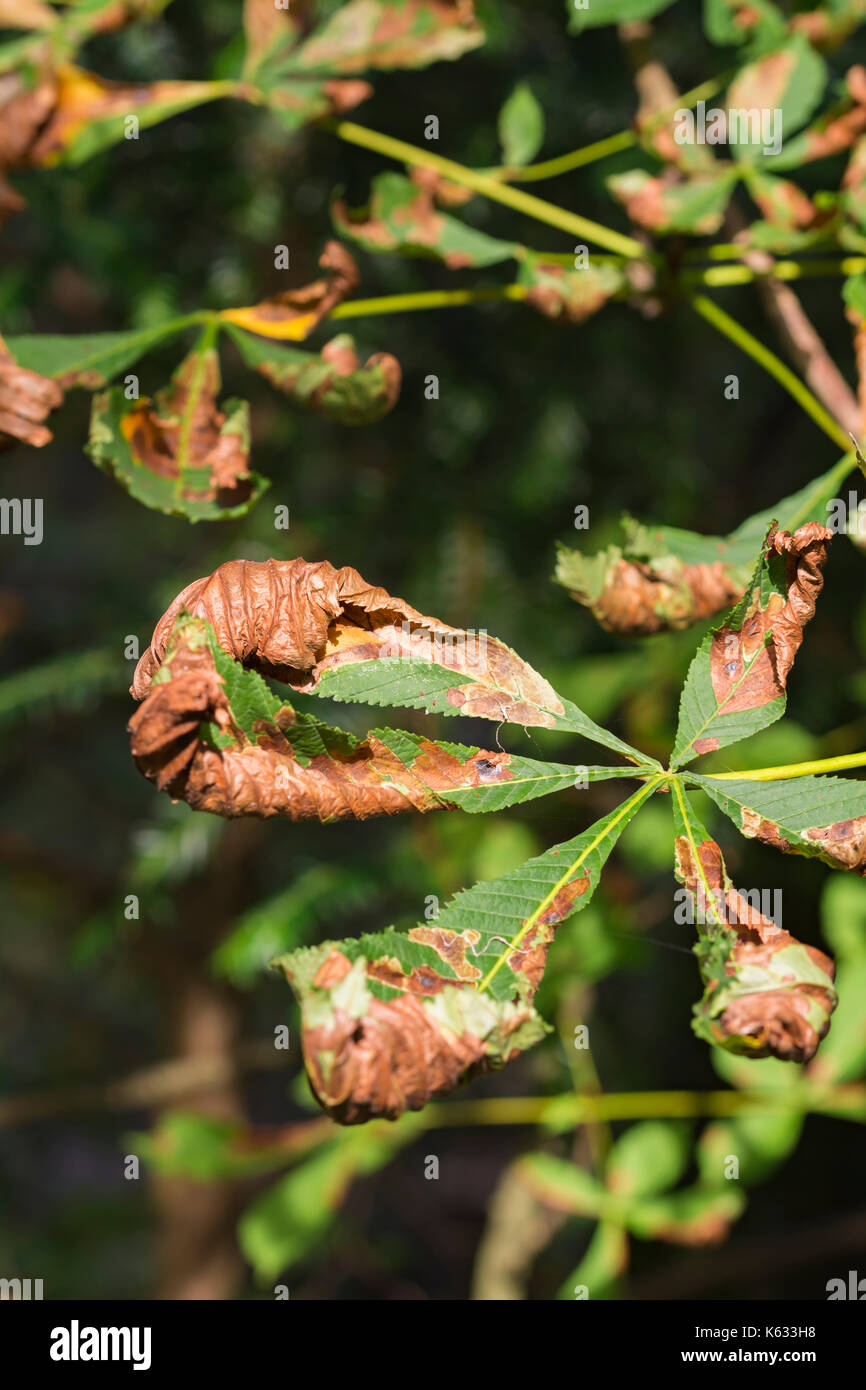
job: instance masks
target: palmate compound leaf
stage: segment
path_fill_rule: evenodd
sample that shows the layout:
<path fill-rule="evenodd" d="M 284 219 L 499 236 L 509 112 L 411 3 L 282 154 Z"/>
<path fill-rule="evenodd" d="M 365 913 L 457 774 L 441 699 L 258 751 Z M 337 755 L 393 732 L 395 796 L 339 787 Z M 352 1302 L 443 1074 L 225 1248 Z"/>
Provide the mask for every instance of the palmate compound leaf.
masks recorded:
<path fill-rule="evenodd" d="M 692 662 L 681 694 L 678 729 L 670 766 L 679 767 L 701 754 L 731 744 L 773 723 L 784 713 L 786 681 L 823 584 L 823 569 L 832 532 L 816 523 L 809 523 L 790 533 L 771 527 L 754 574 L 741 601 L 720 626 L 709 631 Z"/>
<path fill-rule="evenodd" d="M 362 740 L 293 709 L 273 693 L 257 671 L 247 670 L 221 648 L 209 623 L 182 613 L 175 620 L 163 661 L 130 725 L 132 755 L 139 769 L 162 790 L 194 807 L 226 817 L 248 815 L 329 821 L 458 807 L 471 812 L 493 811 L 577 785 L 577 768 L 428 739 L 402 730 L 375 729 Z M 634 768 L 580 768 L 580 784 L 634 774 Z"/>
<path fill-rule="evenodd" d="M 645 523 L 623 516 L 623 541 L 590 555 L 560 544 L 554 578 L 576 601 L 589 609 L 605 630 L 625 636 L 647 635 L 660 631 L 684 628 L 726 609 L 742 597 L 771 522 L 777 518 L 780 530 L 793 531 L 808 522 L 827 522 L 830 501 L 837 495 L 845 471 L 851 467 L 842 461 L 792 495 L 748 518 L 728 537 L 706 535 L 669 526 Z"/>
<path fill-rule="evenodd" d="M 301 1007 L 303 1053 L 312 1088 L 323 1109 L 341 1124 L 359 1124 L 377 1116 L 392 1119 L 452 1090 L 461 1081 L 502 1065 L 535 1043 L 549 1030 L 532 1004 L 556 926 L 590 902 L 605 861 L 619 835 L 657 784 L 651 781 L 574 840 L 558 845 L 496 880 L 478 884 L 456 896 L 435 919 L 404 933 L 393 931 L 303 948 L 273 962 L 289 981 Z"/>
<path fill-rule="evenodd" d="M 169 321 L 164 325 L 116 333 L 103 333 L 87 335 L 21 335 L 7 338 L 7 347 L 20 366 L 49 378 L 64 390 L 79 387 L 93 390 L 102 387 L 158 344 L 180 332 L 178 321 Z"/>
<path fill-rule="evenodd" d="M 783 852 L 817 858 L 832 867 L 866 874 L 866 785 L 863 781 L 827 776 L 808 776 L 777 781 L 759 781 L 695 776 L 692 780 L 704 790 L 729 817 L 745 837 L 754 838 Z"/>
<path fill-rule="evenodd" d="M 821 950 L 801 943 L 765 916 L 730 882 L 720 848 L 700 823 L 677 778 L 672 789 L 675 832 L 675 873 L 688 892 L 699 934 L 696 952 L 705 989 L 696 1010 L 692 1026 L 698 1035 L 730 1052 L 756 1058 L 771 1056 L 799 1063 L 810 1060 L 828 1029 L 837 998 L 833 962 Z"/>
<path fill-rule="evenodd" d="M 186 517 L 191 521 L 226 519 L 244 515 L 257 501 L 269 483 L 249 468 L 249 411 L 246 402 L 229 400 L 220 408 L 217 399 L 220 384 L 219 357 L 214 347 L 198 346 L 184 358 L 167 387 L 153 398 L 127 399 L 125 389 L 117 386 L 93 396 L 88 452 L 96 465 L 115 477 L 136 500 L 155 510 Z"/>
<path fill-rule="evenodd" d="M 244 664 L 304 692 L 343 701 L 412 708 L 579 733 L 646 769 L 659 765 L 595 723 L 576 706 L 560 698 L 546 680 L 504 644 L 481 631 L 459 630 L 420 614 L 401 599 L 369 584 L 351 567 L 336 569 L 327 562 L 273 561 L 230 561 L 183 589 L 157 624 L 149 647 L 137 667 L 131 692 L 141 700 L 161 663 L 176 617 L 184 610 L 211 623 L 221 648 Z"/>

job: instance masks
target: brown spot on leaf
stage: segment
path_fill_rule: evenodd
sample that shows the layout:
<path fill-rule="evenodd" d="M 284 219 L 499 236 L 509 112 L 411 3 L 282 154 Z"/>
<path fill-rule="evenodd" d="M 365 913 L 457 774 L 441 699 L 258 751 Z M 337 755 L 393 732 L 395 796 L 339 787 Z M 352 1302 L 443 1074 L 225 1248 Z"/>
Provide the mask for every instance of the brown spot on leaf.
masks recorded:
<path fill-rule="evenodd" d="M 433 926 L 418 926 L 409 931 L 409 939 L 430 946 L 450 967 L 459 980 L 472 981 L 481 978 L 482 970 L 467 960 L 467 951 L 471 951 L 480 939 L 480 933 L 470 928 L 461 933 Z"/>

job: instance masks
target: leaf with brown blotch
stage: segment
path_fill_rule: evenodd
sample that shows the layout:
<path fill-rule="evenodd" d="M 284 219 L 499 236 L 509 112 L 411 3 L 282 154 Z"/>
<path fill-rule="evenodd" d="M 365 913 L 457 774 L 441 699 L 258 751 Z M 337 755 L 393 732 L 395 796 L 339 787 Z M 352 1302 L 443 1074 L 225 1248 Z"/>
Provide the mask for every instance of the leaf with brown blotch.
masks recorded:
<path fill-rule="evenodd" d="M 679 722 L 671 767 L 681 766 L 695 757 L 742 739 L 775 721 L 784 713 L 786 681 L 823 584 L 823 568 L 832 531 L 812 521 L 791 533 L 771 527 L 757 568 L 741 601 L 722 625 L 708 633 L 692 662 L 681 696 Z"/>
<path fill-rule="evenodd" d="M 327 242 L 318 263 L 325 272 L 324 276 L 308 285 L 281 292 L 253 306 L 221 311 L 222 319 L 244 330 L 270 338 L 296 341 L 306 338 L 332 310 L 357 288 L 360 279 L 357 267 L 350 253 L 338 241 Z"/>
<path fill-rule="evenodd" d="M 819 209 L 805 193 L 792 181 L 779 178 L 758 168 L 750 170 L 746 183 L 750 194 L 771 226 L 785 230 L 798 230 L 812 227 L 819 219 Z"/>
<path fill-rule="evenodd" d="M 125 138 L 130 118 L 135 118 L 140 129 L 224 94 L 218 83 L 187 81 L 160 81 L 149 84 L 133 84 L 107 81 L 95 74 L 69 64 L 62 64 L 53 73 L 57 86 L 54 107 L 27 153 L 27 163 L 34 167 L 50 167 L 62 162 L 77 165 L 103 149 Z"/>
<path fill-rule="evenodd" d="M 571 323 L 581 323 L 605 305 L 625 284 L 623 273 L 611 264 L 589 264 L 585 268 L 575 269 L 545 262 L 542 257 L 528 256 L 521 258 L 517 283 L 527 287 L 526 302 L 545 316 Z"/>
<path fill-rule="evenodd" d="M 577 602 L 587 606 L 605 630 L 626 636 L 646 635 L 661 631 L 684 628 L 731 606 L 741 597 L 751 572 L 754 549 L 746 550 L 747 560 L 729 540 L 678 531 L 674 528 L 643 526 L 628 516 L 623 519 L 624 539 L 622 546 L 612 545 L 590 557 L 565 546 L 559 546 L 555 578 Z"/>
<path fill-rule="evenodd" d="M 64 392 L 57 383 L 32 371 L 19 367 L 0 336 L 0 449 L 9 447 L 15 440 L 41 448 L 53 438 L 51 432 L 43 423 L 50 412 L 63 404 Z"/>
<path fill-rule="evenodd" d="M 833 961 L 817 948 L 803 944 L 753 906 L 748 897 L 732 886 L 718 845 L 708 835 L 677 784 L 674 798 L 676 876 L 688 892 L 700 933 L 696 951 L 705 988 L 692 1025 L 698 1035 L 728 1051 L 755 1058 L 770 1056 L 799 1063 L 809 1061 L 828 1030 L 837 999 Z"/>
<path fill-rule="evenodd" d="M 301 72 L 324 72 L 342 74 L 356 74 L 372 69 L 419 68 L 441 59 L 455 59 L 484 42 L 484 34 L 475 17 L 473 0 L 349 0 L 321 25 L 292 55 L 291 69 Z"/>
<path fill-rule="evenodd" d="M 802 34 L 794 34 L 772 50 L 762 54 L 739 69 L 727 92 L 727 109 L 741 113 L 737 128 L 727 132 L 733 155 L 740 160 L 755 161 L 783 135 L 787 136 L 803 126 L 820 103 L 828 78 L 826 63 Z M 764 113 L 774 113 L 772 129 L 768 130 L 763 123 Z"/>
<path fill-rule="evenodd" d="M 656 235 L 668 235 L 679 232 L 694 235 L 708 235 L 717 231 L 721 225 L 730 197 L 739 178 L 739 172 L 729 164 L 720 164 L 715 171 L 682 179 L 670 178 L 667 173 L 659 178 L 642 169 L 635 169 L 607 178 L 607 188 L 624 207 L 627 214 L 632 221 Z"/>
<path fill-rule="evenodd" d="M 285 49 L 293 46 L 300 32 L 300 19 L 297 1 L 290 8 L 277 6 L 273 0 L 244 0 L 243 11 L 243 21 L 246 51 L 242 75 L 244 81 L 257 81 L 260 69 L 279 56 Z"/>
<path fill-rule="evenodd" d="M 230 325 L 229 332 L 239 348 L 245 363 L 302 407 L 349 425 L 369 424 L 383 417 L 393 408 L 399 397 L 402 379 L 400 364 L 390 353 L 373 353 L 362 366 L 352 338 L 349 334 L 339 334 L 315 354 L 290 346 L 264 341 Z"/>
<path fill-rule="evenodd" d="M 185 358 L 175 372 L 168 387 L 151 399 L 128 400 L 121 386 L 94 395 L 88 453 L 97 465 L 114 476 L 135 499 L 154 509 L 200 521 L 243 515 L 256 502 L 268 483 L 249 469 L 249 432 L 247 403 L 229 400 L 221 410 L 217 402 L 220 380 L 218 355 L 212 347 L 197 347 Z"/>
<path fill-rule="evenodd" d="M 693 779 L 730 818 L 743 835 L 782 851 L 815 858 L 832 867 L 866 875 L 866 785 L 859 780 L 826 776 L 810 776 L 778 781 L 755 781 L 747 778 L 719 780 L 709 776 Z"/>
<path fill-rule="evenodd" d="M 228 817 L 251 816 L 328 821 L 459 807 L 471 811 L 495 810 L 575 785 L 575 768 L 431 740 L 402 730 L 374 730 L 363 741 L 298 712 L 271 692 L 257 673 L 246 670 L 223 651 L 206 622 L 182 614 L 174 625 L 165 659 L 130 724 L 131 750 L 138 768 L 160 789 L 198 809 Z M 589 781 L 632 774 L 634 769 L 586 769 Z"/>
<path fill-rule="evenodd" d="M 792 495 L 751 516 L 728 536 L 707 535 L 659 524 L 642 523 L 625 514 L 622 519 L 623 540 L 591 555 L 560 544 L 554 580 L 568 590 L 573 599 L 589 609 L 605 629 L 627 637 L 686 627 L 733 605 L 744 593 L 772 520 L 777 517 L 780 529 L 792 530 L 808 522 L 827 518 L 829 501 L 838 494 L 838 476 L 835 466 Z"/>
<path fill-rule="evenodd" d="M 438 259 L 451 269 L 486 267 L 513 258 L 519 249 L 514 244 L 491 236 L 440 210 L 433 199 L 439 185 L 426 180 L 417 181 L 395 171 L 387 171 L 374 178 L 369 201 L 364 207 L 350 209 L 342 199 L 332 202 L 331 213 L 335 228 L 339 234 L 371 252 L 397 252 L 409 256 L 420 256 Z"/>
<path fill-rule="evenodd" d="M 454 942 L 444 932 L 434 945 L 435 931 L 427 942 L 390 931 L 382 936 L 304 948 L 274 962 L 292 986 L 302 1009 L 302 1044 L 310 1084 L 320 1105 L 338 1124 L 361 1124 L 373 1118 L 395 1119 L 408 1110 L 419 1110 L 432 1099 L 448 1094 L 461 1082 L 501 1065 L 542 1038 L 547 1028 L 529 1001 L 497 1001 L 476 991 L 470 979 L 461 978 L 454 969 Z M 461 949 L 471 948 L 471 941 L 463 941 Z"/>
<path fill-rule="evenodd" d="M 780 154 L 768 158 L 765 163 L 767 168 L 773 171 L 799 167 L 807 163 L 832 156 L 849 149 L 866 130 L 866 66 L 854 65 L 845 76 L 849 95 L 835 104 L 811 125 L 786 142 Z"/>
<path fill-rule="evenodd" d="M 303 691 L 345 701 L 436 710 L 441 713 L 571 730 L 646 765 L 647 759 L 559 696 L 535 670 L 502 643 L 482 632 L 466 632 L 422 615 L 403 601 L 368 583 L 352 568 L 335 569 L 329 562 L 232 560 L 184 589 L 162 617 L 135 672 L 132 694 L 142 699 L 161 664 L 176 617 L 184 610 L 211 623 L 221 648 L 243 664 Z"/>
<path fill-rule="evenodd" d="M 416 1109 L 479 1073 L 499 1067 L 538 1041 L 549 1030 L 532 1005 L 556 928 L 590 902 L 611 848 L 653 788 L 643 787 L 620 806 L 571 841 L 556 846 L 506 874 L 456 895 L 432 922 L 421 923 L 407 933 L 393 931 L 298 950 L 274 962 L 290 982 L 301 1006 L 303 1050 L 310 1082 L 320 1104 L 340 1123 L 354 1124 L 379 1116 L 392 1119 L 407 1109 Z"/>

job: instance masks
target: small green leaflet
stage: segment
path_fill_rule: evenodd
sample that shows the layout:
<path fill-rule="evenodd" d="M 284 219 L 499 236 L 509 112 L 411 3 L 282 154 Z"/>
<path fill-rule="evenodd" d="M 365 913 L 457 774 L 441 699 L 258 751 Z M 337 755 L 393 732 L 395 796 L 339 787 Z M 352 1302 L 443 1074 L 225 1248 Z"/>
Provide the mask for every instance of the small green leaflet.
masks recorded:
<path fill-rule="evenodd" d="M 154 327 L 117 333 L 104 333 L 88 335 L 23 335 L 6 339 L 7 347 L 20 366 L 55 380 L 66 389 L 77 386 L 93 389 L 100 388 L 156 345 L 180 332 L 184 326 L 182 320 L 173 320 Z"/>
<path fill-rule="evenodd" d="M 530 163 L 539 151 L 544 140 L 545 122 L 543 110 L 528 84 L 522 81 L 514 89 L 499 113 L 498 130 L 502 153 L 502 161 L 505 166 L 519 167 Z"/>

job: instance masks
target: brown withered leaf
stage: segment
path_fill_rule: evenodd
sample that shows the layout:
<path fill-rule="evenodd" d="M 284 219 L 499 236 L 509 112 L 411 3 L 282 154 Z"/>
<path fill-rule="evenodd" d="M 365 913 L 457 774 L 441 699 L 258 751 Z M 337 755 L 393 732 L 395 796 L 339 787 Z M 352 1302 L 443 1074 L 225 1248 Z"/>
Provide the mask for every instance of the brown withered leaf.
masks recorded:
<path fill-rule="evenodd" d="M 13 214 L 25 206 L 25 200 L 6 182 L 5 173 L 27 165 L 29 153 L 44 123 L 56 105 L 57 83 L 51 72 L 43 72 L 31 86 L 16 70 L 0 74 L 0 226 Z"/>
<path fill-rule="evenodd" d="M 756 1058 L 771 1056 L 798 1063 L 810 1060 L 830 1025 L 830 1018 L 837 1001 L 832 960 L 817 948 L 802 943 L 763 914 L 730 883 L 720 848 L 684 803 L 675 809 L 678 833 L 675 844 L 675 869 L 695 905 L 700 940 L 696 948 L 705 991 L 695 1010 L 694 1031 L 728 1051 Z"/>
<path fill-rule="evenodd" d="M 448 678 L 444 699 L 451 712 L 550 727 L 564 707 L 548 683 L 504 644 L 485 635 L 483 647 L 466 633 L 425 616 L 381 588 L 369 585 L 352 567 L 335 568 L 328 562 L 271 561 L 231 561 L 186 588 L 174 601 L 156 627 L 150 645 L 137 666 L 132 688 L 133 696 L 142 699 L 162 661 L 175 620 L 182 609 L 209 622 L 222 649 L 241 662 L 300 691 L 313 691 L 325 676 L 353 663 L 376 663 L 383 658 L 423 661 L 434 677 L 437 669 L 458 676 L 453 683 Z"/>
<path fill-rule="evenodd" d="M 484 788 L 528 773 L 527 760 L 512 760 L 510 755 L 439 744 L 419 736 L 384 729 L 361 740 L 333 729 L 277 700 L 254 672 L 240 671 L 220 647 L 202 620 L 186 616 L 176 622 L 164 662 L 130 723 L 131 749 L 136 765 L 158 788 L 198 809 L 225 816 L 283 816 L 295 820 L 317 818 L 324 822 L 452 807 L 445 795 L 459 789 Z"/>
<path fill-rule="evenodd" d="M 62 406 L 64 393 L 57 383 L 32 371 L 19 367 L 0 336 L 0 450 L 9 447 L 17 440 L 40 448 L 52 440 L 52 433 L 43 423 L 50 412 Z"/>
<path fill-rule="evenodd" d="M 217 399 L 220 386 L 219 358 L 214 348 L 194 348 L 180 364 L 167 387 L 152 400 L 146 396 L 130 403 L 119 386 L 94 395 L 88 451 L 97 466 L 112 474 L 138 500 L 155 509 L 196 520 L 243 514 L 256 501 L 266 483 L 250 470 L 248 408 L 245 402 L 227 401 L 221 410 Z"/>
<path fill-rule="evenodd" d="M 512 1056 L 541 1038 L 546 1029 L 529 1000 L 500 1001 L 478 992 L 473 979 L 456 976 L 451 965 L 457 947 L 464 951 L 472 942 L 445 932 L 439 942 L 389 932 L 373 937 L 303 949 L 274 962 L 290 982 L 302 1006 L 304 1057 L 311 1085 L 318 1102 L 338 1124 L 362 1124 L 372 1118 L 394 1119 L 407 1110 L 420 1110 L 429 1100 L 450 1093 L 460 1083 L 507 1062 Z"/>
<path fill-rule="evenodd" d="M 269 338 L 295 340 L 304 339 L 340 303 L 357 288 L 360 278 L 356 263 L 348 251 L 337 241 L 329 240 L 318 262 L 326 275 L 304 286 L 284 291 L 253 306 L 222 311 L 221 317 L 240 328 Z"/>

